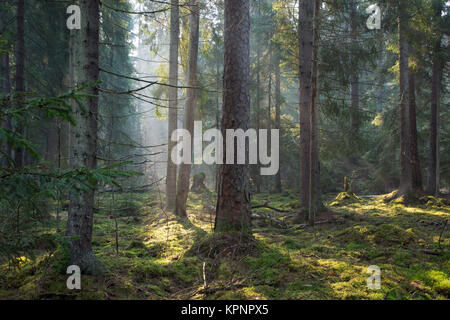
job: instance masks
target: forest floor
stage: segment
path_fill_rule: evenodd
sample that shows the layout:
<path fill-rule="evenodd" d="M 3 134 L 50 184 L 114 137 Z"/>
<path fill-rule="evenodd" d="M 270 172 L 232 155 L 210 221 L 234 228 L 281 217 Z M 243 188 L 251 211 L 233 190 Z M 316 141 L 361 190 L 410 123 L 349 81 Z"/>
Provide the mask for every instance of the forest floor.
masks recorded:
<path fill-rule="evenodd" d="M 445 222 L 450 218 L 450 207 L 431 197 L 429 202 L 406 206 L 399 202 L 385 203 L 382 197 L 335 200 L 331 197 L 326 203 L 327 211 L 316 219 L 320 222 L 314 227 L 293 223 L 298 209 L 298 195 L 291 193 L 256 195 L 252 201 L 253 205 L 266 203 L 285 212 L 279 212 L 266 208 L 253 209 L 259 218 L 253 219 L 253 239 L 242 242 L 241 248 L 238 236 L 214 235 L 212 231 L 214 217 L 212 195 L 191 193 L 188 205 L 189 221 L 182 220 L 161 209 L 162 198 L 158 192 L 138 194 L 115 194 L 113 203 L 111 193 L 98 198 L 98 211 L 95 217 L 93 245 L 96 254 L 109 270 L 104 277 L 82 275 L 82 290 L 68 290 L 66 286 L 67 275 L 63 269 L 64 250 L 56 250 L 49 241 L 54 231 L 45 226 L 38 232 L 40 241 L 35 242 L 35 258 L 23 257 L 17 260 L 14 268 L 4 263 L 0 268 L 0 299 L 450 299 L 450 228 Z M 377 265 L 381 271 L 381 290 L 367 289 L 367 267 Z M 117 216 L 120 253 L 116 254 L 114 211 Z M 68 217 L 66 212 L 62 214 L 63 221 Z"/>

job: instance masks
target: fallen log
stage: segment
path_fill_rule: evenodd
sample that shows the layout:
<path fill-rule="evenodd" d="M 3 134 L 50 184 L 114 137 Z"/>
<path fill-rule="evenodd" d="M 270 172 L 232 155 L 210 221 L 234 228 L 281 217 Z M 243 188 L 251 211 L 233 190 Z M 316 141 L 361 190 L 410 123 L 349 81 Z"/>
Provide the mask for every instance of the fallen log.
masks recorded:
<path fill-rule="evenodd" d="M 251 207 L 251 209 L 262 208 L 267 208 L 273 210 L 277 212 L 283 213 L 287 213 L 291 211 L 287 210 L 285 210 L 276 208 L 268 205 L 268 202 L 266 202 L 266 203 L 258 205 L 255 205 Z"/>

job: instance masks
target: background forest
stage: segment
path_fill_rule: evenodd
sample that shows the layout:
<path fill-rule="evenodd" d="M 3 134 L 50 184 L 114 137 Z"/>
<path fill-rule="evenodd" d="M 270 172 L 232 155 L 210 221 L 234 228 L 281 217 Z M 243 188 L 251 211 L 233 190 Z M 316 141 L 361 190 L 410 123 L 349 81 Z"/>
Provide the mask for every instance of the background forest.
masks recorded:
<path fill-rule="evenodd" d="M 439 0 L 243 0 L 72 0 L 0 0 L 0 299 L 450 299 L 450 202 L 449 11 L 450 2 Z M 260 175 L 261 164 L 175 164 L 170 158 L 176 143 L 170 137 L 178 127 L 194 133 L 194 121 L 202 121 L 203 129 L 279 129 L 279 170 L 276 175 Z M 70 290 L 66 285 L 68 265 L 81 267 L 81 289 Z M 381 287 L 367 288 L 368 267 L 376 265 L 381 273 Z"/>

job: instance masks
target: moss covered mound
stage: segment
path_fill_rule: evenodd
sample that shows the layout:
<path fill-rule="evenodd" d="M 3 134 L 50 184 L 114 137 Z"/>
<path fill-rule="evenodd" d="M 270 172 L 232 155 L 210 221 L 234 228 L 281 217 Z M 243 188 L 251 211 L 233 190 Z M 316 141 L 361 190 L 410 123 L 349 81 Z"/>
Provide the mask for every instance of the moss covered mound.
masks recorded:
<path fill-rule="evenodd" d="M 396 245 L 406 245 L 418 241 L 418 236 L 411 228 L 406 230 L 398 226 L 390 224 L 383 224 L 378 226 L 361 226 L 357 225 L 345 229 L 337 235 L 345 242 L 365 243 L 376 244 L 385 246 Z"/>
<path fill-rule="evenodd" d="M 335 199 L 330 205 L 333 206 L 340 206 L 361 201 L 361 199 L 355 194 L 351 192 L 342 192 L 338 194 Z"/>
<path fill-rule="evenodd" d="M 425 196 L 420 198 L 421 202 L 425 204 L 426 206 L 442 208 L 446 207 L 450 207 L 450 200 L 449 200 L 442 198 L 431 196 Z"/>

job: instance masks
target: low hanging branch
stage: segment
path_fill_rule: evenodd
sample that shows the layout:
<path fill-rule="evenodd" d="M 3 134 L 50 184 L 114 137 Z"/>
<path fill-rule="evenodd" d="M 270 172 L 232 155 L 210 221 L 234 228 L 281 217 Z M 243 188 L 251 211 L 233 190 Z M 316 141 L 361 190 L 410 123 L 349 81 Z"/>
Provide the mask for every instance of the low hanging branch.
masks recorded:
<path fill-rule="evenodd" d="M 177 86 L 171 85 L 167 83 L 163 83 L 156 81 L 151 81 L 145 80 L 141 78 L 132 77 L 116 73 L 106 70 L 102 68 L 99 68 L 100 71 L 108 74 L 123 78 L 140 82 L 147 83 L 151 85 L 159 85 L 164 86 L 181 89 L 190 89 L 188 88 L 200 90 L 213 93 L 218 92 L 215 90 L 208 90 L 204 88 L 200 87 L 179 86 Z"/>

